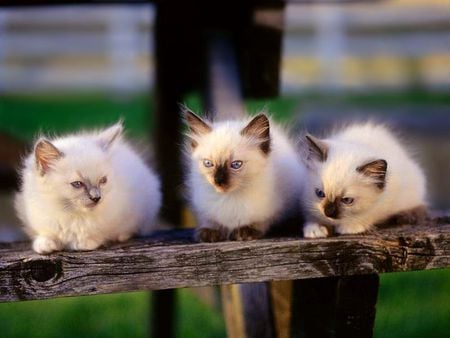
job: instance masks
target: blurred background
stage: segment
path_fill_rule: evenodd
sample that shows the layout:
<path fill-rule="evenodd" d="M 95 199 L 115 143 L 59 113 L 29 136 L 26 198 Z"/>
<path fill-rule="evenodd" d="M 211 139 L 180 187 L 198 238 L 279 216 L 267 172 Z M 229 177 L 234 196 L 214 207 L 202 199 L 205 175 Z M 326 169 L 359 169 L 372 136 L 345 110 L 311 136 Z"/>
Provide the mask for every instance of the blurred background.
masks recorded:
<path fill-rule="evenodd" d="M 246 107 L 251 112 L 266 108 L 278 120 L 292 123 L 297 131 L 305 129 L 319 134 L 333 123 L 370 116 L 397 128 L 414 151 L 429 176 L 430 204 L 437 209 L 450 209 L 450 57 L 450 3 L 445 0 L 389 0 L 357 4 L 335 5 L 312 5 L 290 4 L 285 9 L 281 67 L 281 95 L 273 99 L 246 100 Z M 128 137 L 151 144 L 154 128 L 154 33 L 155 11 L 151 5 L 128 6 L 77 6 L 0 9 L 0 178 L 0 241 L 22 240 L 12 204 L 12 195 L 15 187 L 8 184 L 22 154 L 38 132 L 63 133 L 85 128 L 105 126 L 124 116 Z M 148 337 L 151 310 L 146 293 L 121 294 L 5 304 L 0 304 L 1 337 L 87 337 Z M 450 270 L 382 275 L 374 337 L 445 337 L 450 331 Z M 177 332 L 179 337 L 225 337 L 225 327 L 217 300 L 207 291 L 179 290 L 177 309 Z M 185 103 L 195 110 L 202 110 L 200 93 L 193 92 L 185 97 Z"/>

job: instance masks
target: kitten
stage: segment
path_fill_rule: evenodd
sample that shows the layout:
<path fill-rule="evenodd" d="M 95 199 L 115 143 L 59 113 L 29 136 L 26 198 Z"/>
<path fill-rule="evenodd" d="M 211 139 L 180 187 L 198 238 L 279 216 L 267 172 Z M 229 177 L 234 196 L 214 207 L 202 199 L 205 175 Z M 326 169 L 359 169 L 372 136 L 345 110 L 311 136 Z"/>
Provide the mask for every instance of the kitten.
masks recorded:
<path fill-rule="evenodd" d="M 109 241 L 125 241 L 138 230 L 147 231 L 153 227 L 161 202 L 160 184 L 156 175 L 146 166 L 144 162 L 122 137 L 123 128 L 121 122 L 101 132 L 84 133 L 52 139 L 41 138 L 36 142 L 33 152 L 25 159 L 22 171 L 22 189 L 16 196 L 15 205 L 19 216 L 25 226 L 25 230 L 33 240 L 33 248 L 37 253 L 44 254 L 64 249 L 77 250 L 93 250 Z"/>
<path fill-rule="evenodd" d="M 324 141 L 307 134 L 305 138 L 305 158 L 309 176 L 309 183 L 303 198 L 304 208 L 307 212 L 307 222 L 304 227 L 304 236 L 310 238 L 328 236 L 328 227 L 334 228 L 338 234 L 351 234 L 363 232 L 378 224 L 389 222 L 401 224 L 408 223 L 418 223 L 426 218 L 425 195 L 425 177 L 421 169 L 390 131 L 382 125 L 371 123 L 351 125 Z"/>
<path fill-rule="evenodd" d="M 267 116 L 260 114 L 249 120 L 239 121 L 208 122 L 188 110 L 184 116 L 189 129 L 188 135 L 189 171 L 187 182 L 190 194 L 190 200 L 199 222 L 196 234 L 198 241 L 213 242 L 227 240 L 249 240 L 262 237 L 273 222 L 279 221 L 290 212 L 299 209 L 299 194 L 303 184 L 304 168 L 290 141 L 281 128 L 270 122 Z"/>

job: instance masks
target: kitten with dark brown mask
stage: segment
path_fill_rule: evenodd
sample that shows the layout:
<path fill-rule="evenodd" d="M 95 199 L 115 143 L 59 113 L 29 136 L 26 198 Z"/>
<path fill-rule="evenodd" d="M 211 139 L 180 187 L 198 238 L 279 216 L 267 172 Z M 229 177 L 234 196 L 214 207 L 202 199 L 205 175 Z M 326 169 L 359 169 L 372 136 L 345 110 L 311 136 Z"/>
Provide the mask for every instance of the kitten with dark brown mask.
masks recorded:
<path fill-rule="evenodd" d="M 188 173 L 187 182 L 191 204 L 199 222 L 197 237 L 200 241 L 211 242 L 227 240 L 249 240 L 262 237 L 267 231 L 272 223 L 281 219 L 288 213 L 299 209 L 299 195 L 304 183 L 304 169 L 287 134 L 264 114 L 242 120 L 224 121 L 213 123 L 203 119 L 188 110 L 184 116 L 189 129 L 187 136 Z"/>
<path fill-rule="evenodd" d="M 309 238 L 324 237 L 329 234 L 329 228 L 333 228 L 339 234 L 351 234 L 364 232 L 381 223 L 418 223 L 427 217 L 425 194 L 426 179 L 421 169 L 389 129 L 382 125 L 370 123 L 352 125 L 323 140 L 307 135 L 304 140 L 304 158 L 308 171 L 309 179 L 302 199 L 308 222 L 304 225 L 304 236 Z"/>

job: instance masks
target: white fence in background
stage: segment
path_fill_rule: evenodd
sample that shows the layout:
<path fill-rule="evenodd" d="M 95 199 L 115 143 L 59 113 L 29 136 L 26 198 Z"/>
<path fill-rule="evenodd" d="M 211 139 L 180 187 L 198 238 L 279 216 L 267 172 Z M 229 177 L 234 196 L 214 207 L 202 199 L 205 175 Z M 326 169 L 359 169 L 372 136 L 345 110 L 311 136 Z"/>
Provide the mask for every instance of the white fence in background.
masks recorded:
<path fill-rule="evenodd" d="M 286 13 L 282 75 L 284 91 L 296 91 L 310 89 L 325 89 L 338 90 L 342 88 L 400 88 L 410 85 L 412 81 L 429 88 L 448 88 L 450 84 L 450 12 L 445 4 L 402 6 L 388 1 L 374 4 L 337 6 L 314 6 L 288 5 Z M 83 90 L 104 89 L 120 91 L 134 91 L 147 89 L 153 85 L 153 35 L 154 9 L 149 5 L 131 6 L 73 6 L 39 9 L 10 9 L 0 11 L 0 92 L 19 92 L 41 90 Z"/>
<path fill-rule="evenodd" d="M 150 87 L 152 78 L 151 59 L 153 54 L 152 29 L 154 12 L 152 6 L 90 6 L 86 7 L 74 6 L 39 9 L 19 9 L 0 11 L 0 90 L 5 91 L 52 90 L 58 89 L 67 90 L 75 89 L 88 90 L 99 88 L 122 91 L 139 90 Z"/>

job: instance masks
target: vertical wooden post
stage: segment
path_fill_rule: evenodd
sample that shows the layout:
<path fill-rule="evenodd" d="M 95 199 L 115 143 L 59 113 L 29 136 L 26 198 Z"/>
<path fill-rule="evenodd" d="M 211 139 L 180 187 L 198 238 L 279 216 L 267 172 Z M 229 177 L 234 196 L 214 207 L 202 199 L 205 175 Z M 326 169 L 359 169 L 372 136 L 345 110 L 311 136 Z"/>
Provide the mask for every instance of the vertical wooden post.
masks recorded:
<path fill-rule="evenodd" d="M 275 336 L 278 338 L 291 338 L 292 307 L 292 303 L 293 281 L 279 281 L 270 283 L 270 298 L 272 306 L 273 319 L 275 332 Z"/>
<path fill-rule="evenodd" d="M 276 337 L 274 326 L 270 293 L 270 283 L 249 283 L 247 284 L 235 284 L 222 286 L 222 299 L 228 338 L 271 338 Z"/>
<path fill-rule="evenodd" d="M 222 305 L 226 327 L 228 337 L 239 338 L 245 338 L 245 321 L 244 319 L 239 285 L 235 284 L 230 285 L 224 285 L 220 287 L 222 300 Z"/>
<path fill-rule="evenodd" d="M 293 308 L 292 337 L 312 338 L 321 337 L 333 338 L 360 337 L 370 338 L 373 334 L 379 279 L 378 275 L 360 275 L 362 276 L 339 277 L 299 280 L 295 281 L 293 297 Z"/>
<path fill-rule="evenodd" d="M 192 26 L 186 22 L 190 16 L 182 8 L 180 1 L 165 1 L 157 3 L 156 10 L 155 35 L 156 69 L 156 97 L 155 140 L 158 169 L 162 184 L 163 198 L 161 217 L 164 221 L 173 226 L 181 225 L 182 211 L 181 189 L 182 185 L 182 169 L 181 154 L 182 135 L 181 131 L 182 125 L 181 117 L 179 113 L 179 103 L 183 102 L 183 97 L 188 90 L 192 77 L 190 72 L 195 72 L 195 67 L 191 67 L 192 60 L 196 58 L 196 49 L 195 38 L 191 38 Z M 152 322 L 152 338 L 171 338 L 175 336 L 176 299 L 174 290 L 156 291 L 153 295 Z"/>

